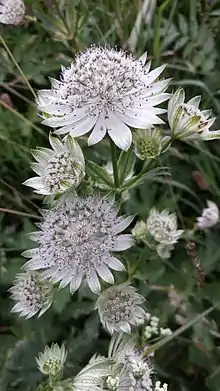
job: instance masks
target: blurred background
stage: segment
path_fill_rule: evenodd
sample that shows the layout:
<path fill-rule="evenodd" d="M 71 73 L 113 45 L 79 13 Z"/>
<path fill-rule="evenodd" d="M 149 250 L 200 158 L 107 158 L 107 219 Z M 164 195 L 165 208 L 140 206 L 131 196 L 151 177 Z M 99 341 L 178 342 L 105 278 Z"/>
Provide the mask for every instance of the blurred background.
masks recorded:
<path fill-rule="evenodd" d="M 202 109 L 212 108 L 216 117 L 215 128 L 220 129 L 220 2 L 212 0 L 132 0 L 44 0 L 25 0 L 27 18 L 18 26 L 0 26 L 0 143 L 0 391 L 24 391 L 35 390 L 43 376 L 37 369 L 35 358 L 47 343 L 64 341 L 68 351 L 68 358 L 65 376 L 72 376 L 85 364 L 95 351 L 106 353 L 109 337 L 102 329 L 97 314 L 93 310 L 94 296 L 83 288 L 71 298 L 68 287 L 57 294 L 51 310 L 39 319 L 24 320 L 10 313 L 12 306 L 8 291 L 14 277 L 24 262 L 20 253 L 34 245 L 25 235 L 35 229 L 43 199 L 21 184 L 32 175 L 30 168 L 31 150 L 37 146 L 48 146 L 48 128 L 43 127 L 35 106 L 33 95 L 21 75 L 19 66 L 34 90 L 50 88 L 48 76 L 58 78 L 61 65 L 68 66 L 76 53 L 93 44 L 117 46 L 138 57 L 146 51 L 154 67 L 167 63 L 164 76 L 172 78 L 170 92 L 180 85 L 184 86 L 188 98 L 202 94 Z M 179 243 L 171 260 L 163 261 L 149 256 L 146 249 L 145 258 L 135 276 L 136 285 L 147 299 L 148 310 L 153 315 L 160 317 L 161 324 L 173 330 L 188 322 L 198 314 L 220 301 L 220 231 L 218 226 L 206 235 L 198 234 L 195 239 L 196 251 L 206 278 L 202 284 L 193 256 L 186 252 L 184 244 Z M 208 199 L 220 204 L 220 142 L 192 144 L 176 144 L 160 160 L 161 166 L 171 166 L 171 177 L 155 178 L 149 187 L 149 181 L 132 191 L 124 205 L 124 212 L 137 214 L 141 219 L 145 219 L 151 206 L 176 210 L 181 227 L 190 229 Z M 208 317 L 204 317 L 190 329 L 156 352 L 156 370 L 161 378 L 169 384 L 169 391 L 220 391 L 220 312 L 216 308 Z M 104 143 L 90 150 L 82 140 L 82 146 L 86 156 L 100 164 L 106 164 L 108 159 Z M 129 252 L 129 262 L 139 259 L 142 248 Z"/>

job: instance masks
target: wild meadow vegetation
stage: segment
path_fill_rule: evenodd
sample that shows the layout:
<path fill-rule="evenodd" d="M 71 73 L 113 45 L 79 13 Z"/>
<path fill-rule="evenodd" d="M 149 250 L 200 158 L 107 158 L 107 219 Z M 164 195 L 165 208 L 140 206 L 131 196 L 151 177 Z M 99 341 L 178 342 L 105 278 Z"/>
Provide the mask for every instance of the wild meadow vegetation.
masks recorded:
<path fill-rule="evenodd" d="M 220 198 L 220 143 L 218 132 L 220 128 L 220 2 L 216 0 L 25 0 L 25 15 L 18 24 L 0 22 L 0 287 L 0 391 L 64 391 L 71 390 L 166 391 L 165 382 L 169 391 L 220 391 L 220 232 L 218 209 Z M 108 129 L 103 138 L 98 130 L 88 146 L 88 132 L 71 125 L 73 99 L 66 110 L 64 102 L 70 90 L 63 92 L 62 100 L 57 103 L 61 112 L 56 112 L 56 100 L 63 83 L 73 82 L 66 69 L 79 57 L 80 86 L 76 93 L 85 98 L 84 86 L 91 79 L 91 91 L 96 89 L 91 69 L 97 71 L 101 100 L 109 98 L 109 90 L 114 92 L 110 99 L 121 99 L 121 92 L 134 75 L 129 67 L 134 66 L 134 72 L 151 61 L 150 71 L 166 64 L 165 68 L 152 81 L 162 99 L 156 98 L 147 117 L 144 105 L 131 120 L 131 106 L 126 113 L 127 123 L 132 130 L 132 141 L 126 134 L 123 139 Z M 86 252 L 89 262 L 102 254 L 106 259 L 105 266 L 92 276 L 84 264 L 82 270 L 62 269 L 66 261 L 64 247 L 80 265 Z M 129 77 L 119 85 L 119 78 L 109 87 L 110 74 L 115 67 L 102 56 L 117 56 L 120 49 L 124 51 L 118 61 L 128 66 Z M 36 151 L 36 146 L 62 152 L 62 171 L 57 170 L 55 154 L 53 171 L 47 171 L 47 182 L 24 182 L 35 176 L 44 178 L 49 156 L 46 149 Z M 180 87 L 185 89 L 185 102 L 197 96 L 202 96 L 198 111 L 176 113 L 171 105 L 173 93 L 183 104 L 183 91 Z M 32 257 L 27 268 L 41 270 L 36 272 L 21 270 L 33 278 L 28 283 L 14 280 L 26 261 L 22 253 L 28 250 L 25 256 Z M 128 347 L 136 355 L 124 367 L 118 352 L 120 347 L 122 354 Z M 58 251 L 52 247 L 56 237 L 62 230 L 66 244 Z M 27 306 L 33 293 L 37 302 L 45 295 L 43 305 L 36 310 Z M 57 128 L 70 125 L 79 132 L 68 135 L 69 129 L 55 137 Z M 134 125 L 146 116 L 155 128 L 148 127 Z M 134 373 L 135 385 L 119 382 Z M 165 111 L 154 111 L 156 106 L 169 111 L 177 119 L 172 121 Z M 56 270 L 47 260 L 58 254 Z M 131 320 L 117 325 L 121 312 Z M 43 91 L 37 98 L 38 90 L 55 90 L 52 103 L 50 93 Z M 37 280 L 43 268 L 49 280 Z M 0 21 L 4 11 L 5 0 L 0 0 Z M 212 117 L 216 118 L 209 131 L 205 128 Z M 72 153 L 76 161 L 65 161 L 65 156 Z M 80 373 L 94 354 L 98 354 L 84 371 Z M 176 126 L 180 115 L 186 125 Z M 22 289 L 29 289 L 30 297 L 24 297 Z M 36 256 L 36 236 L 41 253 Z M 93 54 L 95 66 L 90 69 L 90 59 Z M 137 352 L 145 359 L 137 363 Z M 79 56 L 89 48 L 85 59 Z M 154 122 L 156 115 L 165 122 Z M 113 250 L 114 258 L 110 258 L 108 249 Z M 111 334 L 119 333 L 120 342 Z M 123 133 L 126 125 L 117 125 Z M 137 312 L 129 315 L 129 306 Z M 205 211 L 210 200 L 209 216 Z M 147 57 L 136 61 L 147 51 Z M 107 266 L 113 269 L 114 280 Z M 94 103 L 100 97 L 93 94 Z M 199 98 L 192 102 L 198 106 Z M 61 149 L 61 139 L 66 149 Z M 128 308 L 123 309 L 123 299 Z M 16 303 L 20 305 L 10 312 Z M 85 215 L 90 219 L 87 225 Z"/>

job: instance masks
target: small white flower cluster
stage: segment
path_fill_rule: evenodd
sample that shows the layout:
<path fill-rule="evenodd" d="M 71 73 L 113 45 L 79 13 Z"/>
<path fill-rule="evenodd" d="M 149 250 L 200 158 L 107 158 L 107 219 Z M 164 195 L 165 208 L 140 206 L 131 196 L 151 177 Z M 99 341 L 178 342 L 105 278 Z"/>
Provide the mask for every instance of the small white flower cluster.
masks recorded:
<path fill-rule="evenodd" d="M 202 214 L 201 216 L 197 218 L 196 228 L 203 230 L 207 228 L 209 228 L 217 224 L 219 220 L 219 210 L 217 205 L 213 202 L 208 200 L 207 203 L 208 207 L 204 209 L 203 208 Z"/>
<path fill-rule="evenodd" d="M 51 348 L 50 349 L 47 345 L 45 348 L 44 352 L 39 354 L 39 357 L 36 359 L 38 366 L 39 369 L 43 374 L 58 378 L 59 377 L 61 376 L 65 362 L 67 357 L 67 353 L 63 344 L 60 349 L 59 344 L 52 344 Z"/>
<path fill-rule="evenodd" d="M 155 386 L 154 391 L 168 391 L 168 385 L 165 383 L 162 385 L 160 381 L 157 381 Z"/>
<path fill-rule="evenodd" d="M 17 25 L 21 23 L 24 17 L 25 13 L 25 6 L 23 0 L 1 0 L 0 3 L 0 23 L 6 24 Z"/>
<path fill-rule="evenodd" d="M 170 258 L 171 252 L 174 248 L 174 244 L 177 243 L 184 231 L 178 229 L 177 222 L 177 217 L 175 213 L 171 213 L 166 209 L 160 212 L 156 208 L 152 208 L 149 213 L 146 223 L 142 221 L 137 222 L 132 232 L 133 235 L 137 242 L 142 242 L 151 248 L 156 250 L 160 258 L 165 259 Z M 152 244 L 152 238 L 155 241 Z"/>
<path fill-rule="evenodd" d="M 144 335 L 147 340 L 154 336 L 160 337 L 164 337 L 168 336 L 172 334 L 172 330 L 170 328 L 166 328 L 160 327 L 159 322 L 160 324 L 160 320 L 159 318 L 155 316 L 151 316 L 150 314 L 147 314 L 147 318 L 149 323 L 145 328 L 144 331 Z"/>

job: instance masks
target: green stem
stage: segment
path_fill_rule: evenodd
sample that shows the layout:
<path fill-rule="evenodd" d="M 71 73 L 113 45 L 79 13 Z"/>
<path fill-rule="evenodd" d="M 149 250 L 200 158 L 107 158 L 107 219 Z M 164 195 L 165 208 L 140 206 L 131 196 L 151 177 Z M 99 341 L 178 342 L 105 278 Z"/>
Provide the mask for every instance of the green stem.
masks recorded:
<path fill-rule="evenodd" d="M 118 168 L 117 161 L 116 148 L 114 143 L 111 138 L 109 138 L 110 142 L 110 146 L 112 162 L 113 170 L 114 183 L 115 189 L 118 189 L 119 187 L 119 181 Z"/>
<path fill-rule="evenodd" d="M 15 66 L 18 70 L 21 75 L 35 98 L 38 96 L 36 94 L 29 82 L 19 65 L 14 57 L 12 53 L 8 47 L 2 36 L 0 34 L 0 41 L 4 47 L 8 54 Z"/>
<path fill-rule="evenodd" d="M 164 0 L 162 4 L 159 6 L 158 13 L 155 19 L 156 19 L 154 33 L 153 52 L 153 53 L 155 60 L 155 66 L 159 66 L 161 47 L 160 37 L 160 33 L 162 18 L 163 12 L 166 7 L 170 1 L 171 0 Z"/>
<path fill-rule="evenodd" d="M 44 135 L 42 136 L 46 137 L 45 134 L 42 129 L 38 127 L 30 121 L 20 113 L 14 109 L 6 103 L 1 100 L 0 101 L 0 105 L 4 107 L 6 109 L 10 111 L 20 119 L 24 121 L 26 123 L 31 127 L 37 131 L 39 132 L 37 133 Z"/>

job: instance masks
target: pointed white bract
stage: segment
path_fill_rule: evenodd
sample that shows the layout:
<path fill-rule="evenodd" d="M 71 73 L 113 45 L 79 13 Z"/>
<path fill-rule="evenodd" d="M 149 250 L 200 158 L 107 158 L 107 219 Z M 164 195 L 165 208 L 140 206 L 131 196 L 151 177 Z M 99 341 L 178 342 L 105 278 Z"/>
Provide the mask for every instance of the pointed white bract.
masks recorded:
<path fill-rule="evenodd" d="M 202 214 L 201 216 L 197 218 L 197 222 L 196 226 L 200 229 L 203 229 L 211 227 L 217 224 L 219 220 L 219 210 L 217 205 L 213 202 L 208 200 L 207 203 L 208 208 L 203 209 Z"/>
<path fill-rule="evenodd" d="M 43 374 L 58 378 L 59 378 L 62 373 L 65 362 L 67 357 L 67 353 L 63 344 L 60 349 L 59 345 L 57 343 L 53 343 L 50 348 L 46 345 L 44 352 L 39 354 L 39 357 L 37 358 L 36 359 L 38 366 L 39 369 Z"/>
<path fill-rule="evenodd" d="M 147 221 L 147 229 L 150 235 L 158 242 L 165 245 L 171 245 L 177 242 L 182 234 L 184 230 L 178 230 L 177 223 L 177 217 L 175 213 L 171 213 L 166 209 L 161 212 L 157 211 L 154 207 L 150 211 Z"/>
<path fill-rule="evenodd" d="M 120 234 L 131 222 L 134 217 L 117 217 L 117 211 L 113 201 L 96 196 L 91 196 L 86 198 L 77 198 L 50 211 L 43 212 L 43 221 L 39 225 L 40 231 L 30 235 L 31 238 L 39 244 L 38 248 L 26 251 L 22 255 L 33 258 L 26 265 L 27 269 L 34 270 L 43 269 L 45 278 L 50 278 L 53 283 L 60 282 L 60 286 L 64 287 L 70 284 L 70 290 L 73 294 L 79 287 L 85 277 L 91 290 L 95 293 L 99 293 L 101 289 L 99 278 L 111 284 L 114 284 L 114 277 L 110 269 L 117 270 L 124 270 L 123 264 L 116 258 L 112 255 L 111 251 L 122 251 L 130 248 L 133 244 L 132 234 Z"/>
<path fill-rule="evenodd" d="M 6 24 L 17 25 L 22 22 L 23 19 L 25 14 L 25 6 L 23 0 L 0 0 L 0 23 Z"/>
<path fill-rule="evenodd" d="M 103 386 L 104 378 L 110 375 L 112 361 L 104 357 L 97 357 L 93 356 L 89 362 L 76 376 L 71 382 L 71 391 L 103 391 Z"/>
<path fill-rule="evenodd" d="M 142 358 L 143 351 L 139 351 L 135 346 L 134 338 L 126 338 L 120 334 L 117 338 L 114 334 L 113 336 L 110 345 L 111 348 L 109 352 L 109 356 L 114 360 L 115 364 L 112 368 L 112 373 L 109 377 L 106 382 L 106 388 L 110 391 L 128 391 L 126 390 L 135 391 L 152 391 L 153 387 L 152 378 L 153 368 L 149 359 L 150 358 Z M 118 386 L 117 388 L 114 388 L 114 384 Z"/>
<path fill-rule="evenodd" d="M 16 277 L 13 285 L 9 290 L 12 294 L 12 298 L 16 303 L 14 307 L 12 308 L 12 312 L 20 313 L 18 314 L 25 317 L 29 318 L 33 316 L 38 313 L 38 316 L 41 316 L 51 306 L 53 298 L 53 286 L 47 281 L 42 281 L 42 276 L 37 272 L 29 272 L 24 273 L 19 273 Z"/>
<path fill-rule="evenodd" d="M 205 110 L 201 111 L 199 108 L 201 97 L 197 96 L 191 99 L 185 104 L 185 93 L 183 89 L 179 88 L 172 97 L 169 101 L 168 106 L 168 120 L 171 130 L 171 134 L 173 138 L 182 140 L 186 141 L 191 140 L 193 141 L 198 140 L 204 140 L 206 141 L 220 138 L 220 130 L 212 131 L 209 130 L 216 118 L 209 118 L 211 114 L 211 110 Z"/>
<path fill-rule="evenodd" d="M 137 293 L 137 289 L 125 283 L 123 284 L 113 286 L 102 292 L 97 300 L 95 308 L 98 309 L 100 319 L 104 327 L 112 334 L 116 331 L 123 331 L 127 333 L 131 333 L 131 326 L 133 325 L 138 326 L 139 324 L 144 322 L 145 316 L 145 312 L 139 304 L 141 304 L 145 301 L 144 297 Z"/>
<path fill-rule="evenodd" d="M 51 90 L 40 91 L 37 101 L 38 107 L 41 112 L 47 114 L 43 123 L 56 129 L 55 133 L 60 134 L 70 133 L 74 138 L 86 134 L 91 131 L 88 141 L 88 145 L 92 145 L 102 140 L 107 133 L 117 146 L 123 150 L 128 150 L 132 141 L 132 134 L 129 127 L 143 129 L 150 125 L 164 123 L 157 115 L 167 111 L 154 107 L 170 98 L 170 94 L 164 93 L 170 80 L 157 80 L 165 66 L 161 66 L 150 72 L 150 63 L 145 64 L 145 60 L 136 60 L 132 55 L 128 55 L 124 52 L 106 48 L 92 47 L 83 53 L 79 54 L 69 68 L 63 68 L 60 81 L 52 80 Z"/>
<path fill-rule="evenodd" d="M 32 151 L 32 153 L 37 162 L 32 164 L 32 168 L 39 176 L 31 178 L 24 182 L 24 184 L 34 188 L 36 193 L 46 195 L 54 195 L 58 193 L 63 193 L 71 188 L 75 188 L 79 185 L 85 174 L 85 160 L 81 149 L 78 143 L 70 136 L 66 137 L 62 143 L 58 138 L 57 138 L 50 135 L 49 139 L 52 149 L 42 148 Z"/>

